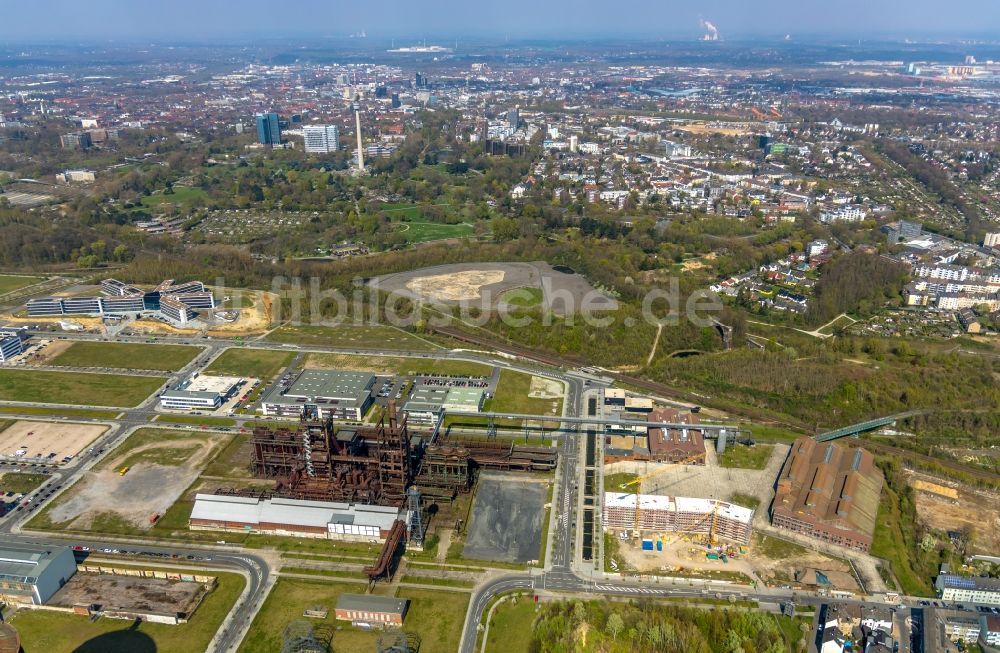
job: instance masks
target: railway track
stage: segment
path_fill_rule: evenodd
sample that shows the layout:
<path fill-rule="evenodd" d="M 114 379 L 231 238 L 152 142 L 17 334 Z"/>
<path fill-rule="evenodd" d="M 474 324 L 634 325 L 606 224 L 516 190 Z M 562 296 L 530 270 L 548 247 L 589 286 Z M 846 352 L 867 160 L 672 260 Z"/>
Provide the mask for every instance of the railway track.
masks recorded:
<path fill-rule="evenodd" d="M 569 356 L 558 356 L 519 345 L 444 327 L 435 327 L 436 332 L 456 340 L 514 355 L 555 367 L 571 368 L 588 366 L 592 363 L 581 358 Z M 606 375 L 621 383 L 633 386 L 656 395 L 695 405 L 709 405 L 702 396 L 643 378 L 615 372 L 607 371 Z M 780 426 L 805 434 L 806 429 L 803 424 L 777 419 L 760 411 L 744 408 L 737 409 L 729 406 L 719 406 L 720 409 L 759 423 Z"/>
<path fill-rule="evenodd" d="M 995 484 L 1000 483 L 1000 475 L 988 471 L 981 468 L 967 465 L 944 458 L 937 458 L 902 448 L 866 439 L 865 446 L 876 453 L 896 455 L 903 459 L 917 460 L 953 470 L 969 476 Z"/>

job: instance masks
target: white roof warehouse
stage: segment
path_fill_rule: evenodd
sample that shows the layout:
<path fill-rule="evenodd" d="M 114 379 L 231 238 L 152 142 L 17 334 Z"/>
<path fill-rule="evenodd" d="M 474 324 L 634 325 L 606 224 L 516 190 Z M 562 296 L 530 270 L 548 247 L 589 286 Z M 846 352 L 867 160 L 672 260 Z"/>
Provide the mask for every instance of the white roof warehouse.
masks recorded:
<path fill-rule="evenodd" d="M 189 528 L 197 530 L 217 530 L 357 541 L 383 541 L 400 513 L 397 508 L 360 504 L 299 500 L 283 498 L 264 499 L 247 497 L 215 495 L 198 493 L 189 521 Z"/>

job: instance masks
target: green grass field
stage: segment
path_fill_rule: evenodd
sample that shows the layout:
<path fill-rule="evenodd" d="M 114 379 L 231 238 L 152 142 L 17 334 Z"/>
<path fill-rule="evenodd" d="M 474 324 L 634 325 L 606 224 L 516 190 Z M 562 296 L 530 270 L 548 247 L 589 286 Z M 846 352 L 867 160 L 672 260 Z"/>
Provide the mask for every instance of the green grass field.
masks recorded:
<path fill-rule="evenodd" d="M 753 509 L 757 509 L 760 504 L 759 498 L 753 495 L 738 492 L 732 494 L 729 498 L 729 502 L 733 503 L 737 505 Z"/>
<path fill-rule="evenodd" d="M 207 198 L 207 194 L 202 188 L 195 188 L 178 186 L 173 189 L 173 194 L 168 194 L 160 193 L 143 197 L 141 201 L 142 207 L 149 208 L 155 208 L 162 204 L 169 203 L 180 205 L 189 206 Z"/>
<path fill-rule="evenodd" d="M 305 367 L 332 368 L 371 372 L 375 374 L 407 375 L 424 374 L 483 377 L 491 375 L 491 368 L 483 364 L 465 361 L 430 358 L 380 357 L 372 356 L 341 354 L 313 353 L 307 355 Z"/>
<path fill-rule="evenodd" d="M 0 414 L 18 415 L 22 414 L 26 415 L 59 416 L 83 418 L 106 419 L 115 419 L 119 413 L 118 411 L 107 411 L 80 409 L 64 408 L 20 407 L 15 406 L 0 406 Z"/>
<path fill-rule="evenodd" d="M 44 279 L 40 277 L 9 275 L 0 275 L 0 295 L 8 293 L 33 284 L 41 282 Z"/>
<path fill-rule="evenodd" d="M 312 580 L 280 577 L 254 620 L 247 635 L 239 649 L 239 653 L 271 653 L 281 649 L 283 631 L 289 622 L 302 618 L 304 609 L 315 606 L 322 606 L 329 609 L 327 620 L 310 620 L 314 624 L 335 627 L 330 649 L 337 652 L 374 651 L 379 634 L 354 628 L 347 623 L 335 621 L 334 609 L 338 597 L 345 593 L 364 593 L 366 584 L 362 582 Z M 416 633 L 421 639 L 420 653 L 452 653 L 458 649 L 462 626 L 469 598 L 468 593 L 446 590 L 435 590 L 399 588 L 398 596 L 412 601 L 403 625 L 403 631 Z"/>
<path fill-rule="evenodd" d="M 467 223 L 449 224 L 413 221 L 401 223 L 400 232 L 406 237 L 407 243 L 412 244 L 455 238 L 465 238 L 474 236 L 475 232 L 474 225 Z"/>
<path fill-rule="evenodd" d="M 527 287 L 514 289 L 505 293 L 500 297 L 501 301 L 517 307 L 532 307 L 540 305 L 543 300 L 543 292 L 541 288 Z"/>
<path fill-rule="evenodd" d="M 97 367 L 165 371 L 176 371 L 182 368 L 188 363 L 202 350 L 198 347 L 173 345 L 159 345 L 124 343 L 82 342 L 74 342 L 47 364 L 52 366 L 73 367 Z"/>
<path fill-rule="evenodd" d="M 489 628 L 489 632 L 485 650 L 489 653 L 502 653 L 525 652 L 530 650 L 533 637 L 533 631 L 532 627 L 537 608 L 530 593 L 526 592 L 515 600 L 510 598 L 499 604 L 494 613 Z"/>
<path fill-rule="evenodd" d="M 624 490 L 621 486 L 631 482 L 638 478 L 638 474 L 624 473 L 604 475 L 604 488 L 606 492 L 623 492 L 634 493 L 639 490 L 638 484 L 630 486 Z"/>
<path fill-rule="evenodd" d="M 212 362 L 204 373 L 209 374 L 259 378 L 265 382 L 269 380 L 290 363 L 294 357 L 294 353 L 289 352 L 244 348 L 230 348 Z"/>
<path fill-rule="evenodd" d="M 129 407 L 136 406 L 159 388 L 167 380 L 163 377 L 124 376 L 104 374 L 16 370 L 0 370 L 0 400 L 13 401 L 98 406 Z"/>
<path fill-rule="evenodd" d="M 236 425 L 236 421 L 228 418 L 223 418 L 203 416 L 181 415 L 176 415 L 164 414 L 155 416 L 155 422 L 160 423 L 191 424 L 210 426 L 208 427 L 232 427 Z"/>
<path fill-rule="evenodd" d="M 47 475 L 28 473 L 21 473 L 7 472 L 0 475 L 0 494 L 8 492 L 22 493 L 26 493 L 31 491 L 38 487 L 48 479 Z"/>
<path fill-rule="evenodd" d="M 529 396 L 532 376 L 526 373 L 505 369 L 501 373 L 496 393 L 490 402 L 489 410 L 496 412 L 519 413 L 538 415 L 561 415 L 563 398 L 553 399 L 533 398 Z"/>
<path fill-rule="evenodd" d="M 191 570 L 182 570 L 188 573 L 211 575 L 217 577 L 217 585 L 185 624 L 172 625 L 143 622 L 135 626 L 129 621 L 105 618 L 94 621 L 85 616 L 39 610 L 24 610 L 17 612 L 10 622 L 20 633 L 22 649 L 25 653 L 152 653 L 186 653 L 206 650 L 223 618 L 228 614 L 245 585 L 245 578 L 239 574 Z"/>
<path fill-rule="evenodd" d="M 267 336 L 268 340 L 282 343 L 343 348 L 374 349 L 409 351 L 431 351 L 440 349 L 429 342 L 403 331 L 387 326 L 356 326 L 344 325 L 331 327 L 304 325 L 280 327 Z"/>
<path fill-rule="evenodd" d="M 736 445 L 727 446 L 726 451 L 719 458 L 720 466 L 726 468 L 738 468 L 760 470 L 764 470 L 773 451 L 773 445 L 759 444 L 752 446 Z"/>

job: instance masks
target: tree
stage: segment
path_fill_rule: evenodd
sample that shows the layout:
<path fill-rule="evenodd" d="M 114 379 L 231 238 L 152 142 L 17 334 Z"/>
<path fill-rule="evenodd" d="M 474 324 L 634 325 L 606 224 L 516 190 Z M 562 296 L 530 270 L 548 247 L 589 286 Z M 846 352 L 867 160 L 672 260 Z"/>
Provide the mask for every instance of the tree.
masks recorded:
<path fill-rule="evenodd" d="M 622 617 L 617 612 L 613 612 L 608 618 L 606 626 L 607 633 L 611 635 L 613 639 L 617 640 L 618 635 L 619 635 L 624 627 L 624 623 Z"/>

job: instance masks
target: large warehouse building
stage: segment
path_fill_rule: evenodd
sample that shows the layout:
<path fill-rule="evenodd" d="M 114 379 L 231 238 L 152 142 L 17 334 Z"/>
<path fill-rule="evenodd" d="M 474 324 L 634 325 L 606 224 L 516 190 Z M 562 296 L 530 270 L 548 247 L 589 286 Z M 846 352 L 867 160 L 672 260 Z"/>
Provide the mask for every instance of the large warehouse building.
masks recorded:
<path fill-rule="evenodd" d="M 350 541 L 379 542 L 384 541 L 399 515 L 399 509 L 394 507 L 277 498 L 267 499 L 248 497 L 204 494 L 198 493 L 189 521 L 191 530 L 216 530 Z"/>
<path fill-rule="evenodd" d="M 42 605 L 76 573 L 76 562 L 72 550 L 68 547 L 51 547 L 9 543 L 0 548 L 0 603 Z"/>
<path fill-rule="evenodd" d="M 605 493 L 603 504 L 603 522 L 606 528 L 628 530 L 635 528 L 635 515 L 637 500 L 640 512 L 639 527 L 640 531 L 671 532 L 708 535 L 713 528 L 717 537 L 744 544 L 748 543 L 751 535 L 754 510 L 726 502 L 700 498 L 614 493 Z"/>
<path fill-rule="evenodd" d="M 338 370 L 305 369 L 289 384 L 278 382 L 264 397 L 261 409 L 265 416 L 303 417 L 311 418 L 361 421 L 373 401 L 372 392 L 376 377 L 370 373 Z"/>
<path fill-rule="evenodd" d="M 863 449 L 818 442 L 811 438 L 805 437 L 796 440 L 778 478 L 776 494 L 771 511 L 773 525 L 862 551 L 867 551 L 872 542 L 883 479 L 871 453 Z"/>

